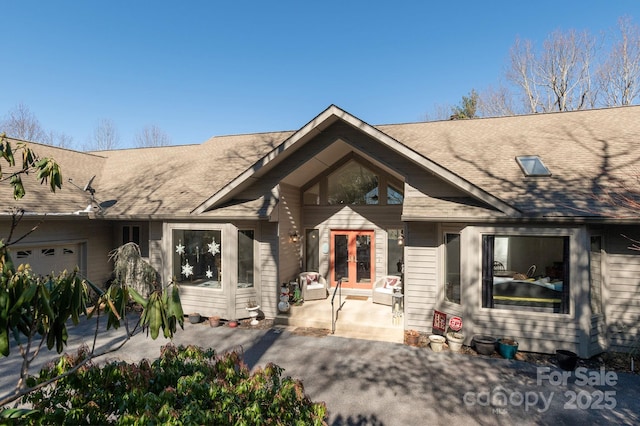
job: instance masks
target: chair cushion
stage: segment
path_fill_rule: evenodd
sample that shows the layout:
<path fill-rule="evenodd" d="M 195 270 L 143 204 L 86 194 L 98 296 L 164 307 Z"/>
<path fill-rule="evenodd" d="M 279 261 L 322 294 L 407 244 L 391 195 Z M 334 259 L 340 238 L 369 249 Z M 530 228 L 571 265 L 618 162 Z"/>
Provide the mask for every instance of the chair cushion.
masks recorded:
<path fill-rule="evenodd" d="M 387 288 L 391 289 L 396 287 L 398 284 L 398 278 L 390 278 L 390 277 L 385 279 L 385 284 L 384 282 L 383 288 Z"/>

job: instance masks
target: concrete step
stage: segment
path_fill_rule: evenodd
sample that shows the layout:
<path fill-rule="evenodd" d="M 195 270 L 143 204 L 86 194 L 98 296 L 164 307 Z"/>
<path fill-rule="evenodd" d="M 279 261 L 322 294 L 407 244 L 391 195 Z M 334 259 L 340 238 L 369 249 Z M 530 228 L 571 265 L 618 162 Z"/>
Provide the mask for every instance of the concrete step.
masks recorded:
<path fill-rule="evenodd" d="M 390 306 L 376 304 L 372 303 L 371 298 L 356 298 L 342 297 L 343 307 L 337 314 L 335 336 L 402 343 L 404 338 L 404 316 L 394 319 Z M 332 325 L 332 316 L 330 299 L 307 301 L 299 306 L 292 305 L 289 312 L 278 314 L 274 322 L 277 325 L 296 328 L 300 327 L 326 329 L 331 331 Z M 336 298 L 335 309 L 339 306 Z"/>

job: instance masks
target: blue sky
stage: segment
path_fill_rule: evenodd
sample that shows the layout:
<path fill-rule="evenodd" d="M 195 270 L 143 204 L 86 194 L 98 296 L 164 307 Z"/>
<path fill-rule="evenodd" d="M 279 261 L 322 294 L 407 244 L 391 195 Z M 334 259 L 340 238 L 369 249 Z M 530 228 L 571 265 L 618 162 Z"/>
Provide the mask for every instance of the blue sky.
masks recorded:
<path fill-rule="evenodd" d="M 620 16 L 627 15 L 640 25 L 640 0 L 574 1 L 468 1 L 446 2 L 416 1 L 211 1 L 80 1 L 0 0 L 1 31 L 0 42 L 0 118 L 19 103 L 27 105 L 45 128 L 71 135 L 77 147 L 86 142 L 100 119 L 111 119 L 119 130 L 122 147 L 132 146 L 135 134 L 146 125 L 156 125 L 169 134 L 175 144 L 200 143 L 211 136 L 297 129 L 333 103 L 371 124 L 421 121 L 439 105 L 454 105 L 473 88 L 479 90 L 498 83 L 506 66 L 510 48 L 517 37 L 541 43 L 552 30 L 586 29 L 595 34 L 614 29 Z"/>

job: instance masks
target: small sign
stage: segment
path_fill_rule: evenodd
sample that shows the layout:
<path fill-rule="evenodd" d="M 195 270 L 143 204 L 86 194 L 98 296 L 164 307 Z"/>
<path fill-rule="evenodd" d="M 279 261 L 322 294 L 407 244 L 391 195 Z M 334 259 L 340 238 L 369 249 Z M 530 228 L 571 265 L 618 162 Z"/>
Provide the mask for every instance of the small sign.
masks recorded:
<path fill-rule="evenodd" d="M 443 332 L 446 331 L 446 313 L 441 312 L 437 311 L 434 310 L 433 324 L 433 328 L 437 330 L 439 330 Z"/>
<path fill-rule="evenodd" d="M 462 319 L 459 317 L 455 316 L 450 318 L 449 323 L 449 328 L 456 332 L 461 330 L 462 326 Z"/>

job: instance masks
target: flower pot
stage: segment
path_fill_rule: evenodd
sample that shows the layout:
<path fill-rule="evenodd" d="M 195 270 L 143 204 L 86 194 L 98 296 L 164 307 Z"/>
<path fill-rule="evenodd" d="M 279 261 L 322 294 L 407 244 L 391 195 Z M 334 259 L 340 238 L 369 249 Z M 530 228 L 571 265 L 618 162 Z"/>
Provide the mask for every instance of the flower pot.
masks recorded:
<path fill-rule="evenodd" d="M 249 307 L 245 308 L 249 311 L 249 315 L 251 319 L 250 325 L 254 326 L 259 324 L 259 322 L 257 319 L 258 315 L 258 311 L 260 307 L 261 306 L 257 306 L 253 307 Z"/>
<path fill-rule="evenodd" d="M 461 350 L 464 340 L 464 336 L 462 333 L 456 332 L 450 332 L 448 333 L 447 334 L 447 342 L 450 350 L 454 352 L 458 352 Z"/>
<path fill-rule="evenodd" d="M 211 327 L 218 327 L 220 324 L 220 318 L 216 316 L 212 316 L 214 317 L 209 317 L 209 323 Z"/>
<path fill-rule="evenodd" d="M 504 338 L 498 340 L 498 349 L 501 356 L 506 359 L 513 359 L 518 349 L 518 342 L 512 339 Z"/>
<path fill-rule="evenodd" d="M 442 351 L 444 344 L 446 340 L 444 336 L 436 335 L 430 335 L 429 338 L 431 350 L 435 352 L 439 352 Z"/>
<path fill-rule="evenodd" d="M 496 343 L 496 339 L 490 336 L 484 335 L 477 335 L 473 337 L 472 346 L 478 354 L 491 356 L 495 351 Z"/>
<path fill-rule="evenodd" d="M 189 314 L 188 318 L 190 323 L 192 324 L 196 324 L 200 322 L 201 320 L 201 315 L 198 313 L 191 313 L 193 314 Z"/>
<path fill-rule="evenodd" d="M 238 327 L 238 322 L 235 320 L 231 320 L 228 322 L 228 326 L 231 328 L 235 328 Z"/>
<path fill-rule="evenodd" d="M 556 357 L 560 368 L 567 371 L 572 371 L 576 368 L 578 357 L 576 353 L 570 351 L 564 350 L 556 350 Z"/>
<path fill-rule="evenodd" d="M 406 331 L 405 336 L 406 344 L 412 346 L 418 346 L 420 335 L 416 330 L 411 330 L 407 332 Z"/>

